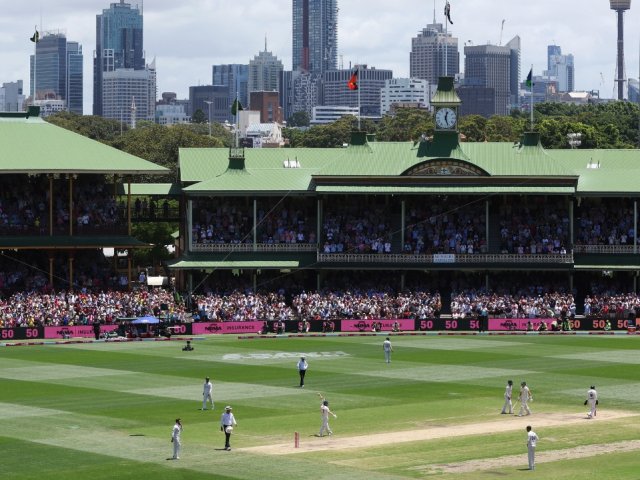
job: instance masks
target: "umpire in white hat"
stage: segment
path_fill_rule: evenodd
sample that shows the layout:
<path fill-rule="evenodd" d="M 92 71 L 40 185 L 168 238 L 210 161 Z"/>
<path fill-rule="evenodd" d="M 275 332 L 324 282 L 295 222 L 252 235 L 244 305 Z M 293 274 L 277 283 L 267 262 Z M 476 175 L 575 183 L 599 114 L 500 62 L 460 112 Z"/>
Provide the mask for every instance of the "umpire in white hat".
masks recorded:
<path fill-rule="evenodd" d="M 225 412 L 221 415 L 220 426 L 221 431 L 225 434 L 225 450 L 230 451 L 231 449 L 230 442 L 230 438 L 234 428 L 238 425 L 232 412 L 232 406 L 225 406 Z"/>

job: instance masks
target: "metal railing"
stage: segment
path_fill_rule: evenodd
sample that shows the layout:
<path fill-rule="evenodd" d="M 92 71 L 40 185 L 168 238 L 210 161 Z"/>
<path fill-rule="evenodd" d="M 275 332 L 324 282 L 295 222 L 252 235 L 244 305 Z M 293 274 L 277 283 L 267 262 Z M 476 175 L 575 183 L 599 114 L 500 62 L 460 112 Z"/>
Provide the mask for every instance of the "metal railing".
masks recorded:
<path fill-rule="evenodd" d="M 306 244 L 302 243 L 290 244 L 283 243 L 279 244 L 265 244 L 259 243 L 254 245 L 253 243 L 234 244 L 230 243 L 214 243 L 210 244 L 194 243 L 191 246 L 191 252 L 267 252 L 271 253 L 282 252 L 294 252 L 304 253 L 317 251 L 317 244 Z"/>
<path fill-rule="evenodd" d="M 574 245 L 573 248 L 574 253 L 591 254 L 631 254 L 638 253 L 638 247 L 633 245 Z"/>
<path fill-rule="evenodd" d="M 499 263 L 531 263 L 548 264 L 552 263 L 573 264 L 573 254 L 460 254 L 445 256 L 396 254 L 360 254 L 342 253 L 332 254 L 318 253 L 317 261 L 325 263 L 374 263 L 407 264 L 425 263 L 437 265 L 455 264 Z"/>

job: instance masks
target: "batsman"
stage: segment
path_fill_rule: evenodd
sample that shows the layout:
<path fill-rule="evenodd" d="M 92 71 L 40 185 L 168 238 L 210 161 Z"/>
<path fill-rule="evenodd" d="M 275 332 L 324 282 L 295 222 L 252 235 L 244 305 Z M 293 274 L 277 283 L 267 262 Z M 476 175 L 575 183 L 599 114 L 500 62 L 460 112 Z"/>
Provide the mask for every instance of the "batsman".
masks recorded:
<path fill-rule="evenodd" d="M 320 407 L 322 424 L 319 432 L 319 436 L 322 437 L 325 431 L 330 437 L 333 433 L 330 428 L 329 423 L 329 415 L 331 415 L 337 419 L 337 415 L 329 410 L 329 403 L 324 396 L 320 393 L 318 394 L 322 402 Z"/>
<path fill-rule="evenodd" d="M 596 389 L 594 385 L 591 385 L 587 393 L 587 399 L 585 400 L 584 405 L 589 405 L 590 409 L 586 416 L 590 419 L 594 418 L 597 414 L 598 396 Z"/>

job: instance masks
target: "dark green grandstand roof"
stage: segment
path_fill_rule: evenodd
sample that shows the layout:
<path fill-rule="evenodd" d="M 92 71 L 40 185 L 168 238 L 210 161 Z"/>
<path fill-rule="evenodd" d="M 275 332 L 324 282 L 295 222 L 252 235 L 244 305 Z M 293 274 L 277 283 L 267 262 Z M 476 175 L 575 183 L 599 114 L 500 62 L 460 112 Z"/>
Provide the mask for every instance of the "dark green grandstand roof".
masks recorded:
<path fill-rule="evenodd" d="M 245 170 L 229 169 L 229 150 L 224 148 L 210 149 L 180 149 L 180 173 L 183 184 L 191 184 L 183 190 L 192 194 L 214 193 L 234 195 L 257 194 L 309 193 L 314 192 L 337 193 L 520 193 L 610 195 L 632 194 L 640 192 L 640 150 L 546 150 L 541 147 L 535 135 L 528 135 L 522 143 L 499 142 L 459 143 L 443 135 L 437 141 L 423 142 L 368 142 L 363 145 L 351 145 L 345 148 L 323 149 L 298 148 L 292 149 L 245 149 Z M 406 174 L 433 163 L 440 164 L 453 161 L 476 171 L 476 176 Z M 297 159 L 300 168 L 285 168 L 284 163 Z"/>
<path fill-rule="evenodd" d="M 0 113 L 0 170 L 4 173 L 71 173 L 168 174 L 169 170 L 145 160 L 44 121 L 39 117 L 23 113 L 19 115 Z"/>

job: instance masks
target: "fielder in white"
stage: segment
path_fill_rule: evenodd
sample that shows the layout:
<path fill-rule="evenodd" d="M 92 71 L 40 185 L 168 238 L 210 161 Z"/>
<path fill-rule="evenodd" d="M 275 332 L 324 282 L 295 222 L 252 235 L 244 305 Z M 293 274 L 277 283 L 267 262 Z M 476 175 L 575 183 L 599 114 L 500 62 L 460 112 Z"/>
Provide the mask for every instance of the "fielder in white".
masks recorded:
<path fill-rule="evenodd" d="M 391 362 L 391 353 L 393 352 L 393 348 L 390 341 L 389 337 L 386 337 L 385 341 L 383 343 L 383 347 L 385 358 L 385 360 L 387 364 Z"/>
<path fill-rule="evenodd" d="M 171 441 L 173 444 L 173 455 L 172 460 L 176 460 L 180 458 L 179 456 L 181 448 L 181 433 L 183 429 L 181 423 L 180 418 L 175 419 L 175 424 L 172 431 Z"/>
<path fill-rule="evenodd" d="M 520 410 L 518 416 L 523 416 L 523 414 L 530 415 L 531 411 L 528 405 L 529 401 L 533 400 L 532 394 L 530 390 L 525 381 L 522 381 L 521 385 L 519 397 L 520 405 L 521 403 Z"/>
<path fill-rule="evenodd" d="M 214 402 L 212 396 L 213 386 L 211 382 L 209 377 L 206 377 L 203 387 L 203 399 L 202 410 L 207 410 L 206 405 L 207 407 L 207 401 L 209 401 L 211 405 L 211 410 L 215 409 L 214 408 Z"/>
<path fill-rule="evenodd" d="M 535 450 L 539 439 L 536 433 L 533 431 L 531 426 L 526 426 L 527 436 L 528 461 L 529 470 L 535 470 Z"/>
<path fill-rule="evenodd" d="M 505 390 L 504 397 L 504 404 L 502 409 L 501 414 L 513 414 L 512 396 L 513 382 L 512 380 L 508 380 Z"/>
<path fill-rule="evenodd" d="M 329 426 L 329 415 L 331 415 L 335 418 L 337 418 L 337 415 L 330 411 L 329 406 L 329 402 L 321 396 L 322 400 L 321 407 L 320 406 L 322 424 L 320 429 L 319 436 L 322 437 L 325 431 L 326 431 L 329 436 L 333 433 Z"/>
<path fill-rule="evenodd" d="M 585 400 L 584 405 L 589 405 L 590 410 L 586 416 L 590 419 L 596 416 L 597 412 L 598 398 L 597 392 L 593 384 L 587 392 L 587 400 Z"/>

